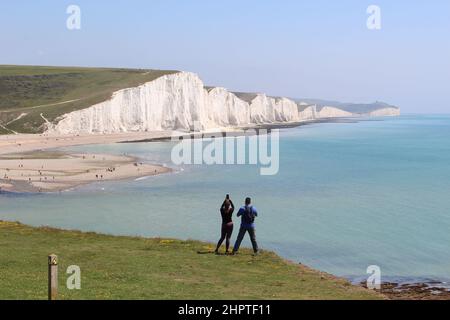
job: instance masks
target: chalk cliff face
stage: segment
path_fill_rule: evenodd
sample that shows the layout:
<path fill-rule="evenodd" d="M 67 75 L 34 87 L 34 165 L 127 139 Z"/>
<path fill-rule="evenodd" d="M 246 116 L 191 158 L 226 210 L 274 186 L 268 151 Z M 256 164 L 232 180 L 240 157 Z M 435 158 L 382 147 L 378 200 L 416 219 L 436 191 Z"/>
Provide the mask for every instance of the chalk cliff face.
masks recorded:
<path fill-rule="evenodd" d="M 295 102 L 286 98 L 275 98 L 269 97 L 263 94 L 259 94 L 251 101 L 249 109 L 250 109 L 251 117 L 250 122 L 256 124 L 260 124 L 280 122 L 287 122 L 300 121 L 297 105 Z"/>
<path fill-rule="evenodd" d="M 349 112 L 339 109 L 335 107 L 327 106 L 326 106 L 321 109 L 321 110 L 317 112 L 317 118 L 325 118 L 344 117 L 348 117 L 353 116 L 353 114 Z"/>
<path fill-rule="evenodd" d="M 205 103 L 209 120 L 210 120 L 210 126 L 222 127 L 237 126 L 250 123 L 251 119 L 250 109 L 248 103 L 240 99 L 235 95 L 222 88 L 215 88 L 210 91 L 205 93 Z"/>
<path fill-rule="evenodd" d="M 142 131 L 175 130 L 192 131 L 196 122 L 196 129 L 205 129 L 223 128 L 259 124 L 266 124 L 282 122 L 298 122 L 320 118 L 353 116 L 351 113 L 332 107 L 324 107 L 318 112 L 314 106 L 301 105 L 289 99 L 269 97 L 263 94 L 258 94 L 247 101 L 230 92 L 223 88 L 206 89 L 198 76 L 192 73 L 182 72 L 176 74 L 166 75 L 138 87 L 121 90 L 114 93 L 111 99 L 82 110 L 74 111 L 58 119 L 56 124 L 49 125 L 47 132 L 61 134 L 110 133 Z"/>
<path fill-rule="evenodd" d="M 368 115 L 372 117 L 389 116 L 400 116 L 400 109 L 396 108 L 384 108 L 382 109 L 376 110 L 369 113 Z"/>

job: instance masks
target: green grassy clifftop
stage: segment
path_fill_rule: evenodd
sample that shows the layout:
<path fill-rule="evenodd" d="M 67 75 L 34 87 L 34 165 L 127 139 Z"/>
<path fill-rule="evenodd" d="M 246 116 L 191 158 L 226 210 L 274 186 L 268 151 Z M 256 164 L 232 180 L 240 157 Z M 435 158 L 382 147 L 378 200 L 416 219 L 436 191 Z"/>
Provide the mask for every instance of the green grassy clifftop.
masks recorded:
<path fill-rule="evenodd" d="M 47 299 L 47 255 L 53 253 L 59 256 L 59 283 L 60 299 L 383 299 L 381 295 L 353 285 L 344 280 L 284 260 L 269 251 L 253 257 L 248 249 L 236 256 L 215 255 L 211 253 L 212 245 L 196 241 L 184 241 L 168 239 L 153 239 L 126 237 L 119 237 L 46 228 L 35 228 L 16 223 L 0 221 L 0 299 Z M 81 290 L 68 290 L 65 285 L 67 279 L 66 268 L 71 265 L 78 265 L 81 270 Z"/>
<path fill-rule="evenodd" d="M 0 134 L 5 134 L 17 132 L 22 133 L 38 133 L 43 132 L 46 119 L 51 122 L 63 114 L 88 107 L 106 100 L 110 98 L 113 92 L 126 88 L 135 87 L 165 75 L 178 72 L 172 71 L 137 69 L 80 68 L 76 67 L 51 67 L 29 66 L 0 66 Z"/>

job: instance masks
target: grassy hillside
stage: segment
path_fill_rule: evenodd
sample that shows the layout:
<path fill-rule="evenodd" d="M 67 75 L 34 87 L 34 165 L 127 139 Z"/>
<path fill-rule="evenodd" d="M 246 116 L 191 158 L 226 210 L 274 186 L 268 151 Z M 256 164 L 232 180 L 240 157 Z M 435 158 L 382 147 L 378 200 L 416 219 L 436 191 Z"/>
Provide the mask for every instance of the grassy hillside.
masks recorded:
<path fill-rule="evenodd" d="M 120 237 L 43 228 L 34 228 L 20 224 L 0 221 L 0 299 L 47 299 L 47 254 L 54 253 L 59 256 L 59 287 L 61 299 L 379 299 L 383 297 L 359 287 L 354 287 L 344 280 L 335 278 L 283 260 L 274 254 L 267 252 L 255 257 L 247 250 L 236 256 L 217 256 L 208 252 L 213 249 L 211 245 L 195 241 L 187 241 Z M 65 285 L 67 278 L 65 271 L 69 265 L 78 265 L 81 269 L 81 290 L 68 290 Z"/>
<path fill-rule="evenodd" d="M 167 74 L 175 73 L 177 71 L 170 71 L 135 69 L 78 68 L 74 67 L 46 67 L 24 66 L 0 66 L 0 125 L 7 128 L 9 132 L 0 126 L 0 134 L 16 132 L 33 133 L 42 132 L 44 128 L 45 118 L 51 121 L 63 114 L 76 110 L 86 108 L 92 105 L 106 100 L 111 97 L 113 92 L 124 88 L 134 87 Z"/>

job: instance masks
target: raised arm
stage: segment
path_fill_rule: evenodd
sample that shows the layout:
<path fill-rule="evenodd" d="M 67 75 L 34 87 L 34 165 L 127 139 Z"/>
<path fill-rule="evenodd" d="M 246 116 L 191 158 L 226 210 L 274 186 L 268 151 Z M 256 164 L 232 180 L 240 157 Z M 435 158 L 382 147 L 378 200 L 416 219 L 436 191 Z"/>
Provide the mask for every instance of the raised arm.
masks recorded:
<path fill-rule="evenodd" d="M 221 211 L 223 209 L 225 205 L 226 199 L 225 199 L 220 208 Z"/>

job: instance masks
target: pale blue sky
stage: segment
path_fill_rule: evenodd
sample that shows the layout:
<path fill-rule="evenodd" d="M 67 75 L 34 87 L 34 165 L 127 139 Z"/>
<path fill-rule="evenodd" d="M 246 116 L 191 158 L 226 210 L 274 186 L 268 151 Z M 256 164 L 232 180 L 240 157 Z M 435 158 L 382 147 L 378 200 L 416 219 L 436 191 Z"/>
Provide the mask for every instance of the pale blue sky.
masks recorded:
<path fill-rule="evenodd" d="M 108 0 L 39 0 L 1 0 L 0 5 L 0 64 L 67 65 L 90 66 L 132 67 L 186 70 L 198 73 L 208 85 L 223 86 L 233 90 L 265 92 L 272 95 L 330 99 L 355 102 L 369 102 L 380 100 L 399 105 L 405 112 L 450 113 L 450 0 L 423 1 L 391 0 L 305 0 L 301 1 L 265 0 L 202 0 Z M 69 4 L 78 4 L 82 11 L 82 29 L 78 31 L 66 30 L 66 9 Z M 382 28 L 379 32 L 366 29 L 367 7 L 372 4 L 380 5 L 382 12 Z"/>

